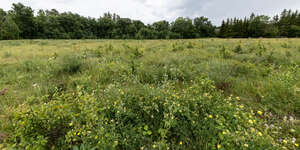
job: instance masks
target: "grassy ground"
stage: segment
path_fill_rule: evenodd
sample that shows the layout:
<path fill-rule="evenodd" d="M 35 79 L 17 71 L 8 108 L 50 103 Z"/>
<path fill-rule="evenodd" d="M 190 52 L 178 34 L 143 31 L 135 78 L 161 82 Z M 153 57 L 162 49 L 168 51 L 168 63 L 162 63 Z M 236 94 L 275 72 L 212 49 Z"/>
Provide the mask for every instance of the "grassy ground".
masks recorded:
<path fill-rule="evenodd" d="M 182 108 L 178 105 L 179 110 L 193 110 L 192 103 L 185 102 L 186 98 L 195 99 L 191 97 L 202 95 L 199 101 L 203 102 L 208 95 L 216 99 L 215 105 L 222 105 L 225 101 L 229 108 L 220 108 L 209 104 L 206 109 L 216 109 L 212 110 L 201 109 L 204 113 L 197 112 L 202 118 L 199 122 L 218 116 L 224 116 L 224 129 L 219 129 L 219 123 L 213 130 L 217 133 L 206 140 L 196 138 L 186 139 L 192 135 L 207 137 L 206 132 L 197 134 L 188 132 L 175 135 L 176 127 L 185 129 L 178 118 L 175 125 L 166 129 L 166 125 L 156 125 L 156 123 L 142 124 L 135 122 L 131 127 L 113 126 L 124 133 L 124 135 L 116 131 L 109 131 L 110 136 L 102 135 L 109 141 L 103 142 L 109 145 L 113 145 L 113 149 L 159 149 L 197 149 L 201 148 L 206 149 L 232 149 L 254 149 L 258 147 L 267 149 L 268 146 L 258 143 L 259 139 L 236 141 L 243 136 L 235 132 L 252 132 L 252 128 L 258 131 L 258 135 L 263 134 L 267 136 L 272 140 L 262 139 L 265 143 L 287 149 L 297 149 L 300 138 L 300 44 L 300 39 L 196 39 L 194 40 L 147 40 L 143 41 L 131 40 L 35 40 L 13 41 L 0 41 L 0 90 L 5 88 L 9 89 L 4 95 L 0 95 L 0 122 L 2 126 L 0 130 L 0 142 L 4 142 L 3 146 L 9 146 L 13 145 L 21 149 L 27 146 L 41 145 L 45 149 L 54 148 L 62 142 L 54 141 L 53 137 L 47 133 L 36 135 L 29 134 L 22 126 L 31 117 L 25 117 L 28 113 L 35 110 L 40 114 L 54 107 L 51 103 L 55 100 L 62 106 L 69 103 L 60 104 L 60 99 L 77 99 L 64 96 L 70 93 L 84 95 L 85 99 L 95 99 L 95 106 L 99 101 L 108 100 L 98 105 L 104 107 L 117 104 L 108 104 L 110 100 L 128 104 L 129 109 L 136 113 L 141 111 L 135 110 L 156 106 L 155 96 L 168 98 L 163 94 L 173 90 L 173 95 L 183 98 L 182 105 L 187 106 Z M 75 141 L 63 144 L 73 146 L 88 145 L 93 146 L 97 145 L 96 139 L 85 141 L 86 137 L 81 137 Z M 66 136 L 75 130 L 69 122 L 75 122 L 71 116 L 64 127 L 68 129 L 59 136 L 61 141 L 75 138 Z M 242 117 L 246 111 L 246 117 L 236 124 L 229 119 L 236 113 L 228 113 L 237 106 Z M 133 132 L 141 126 L 145 133 L 140 134 L 144 140 L 131 139 L 133 135 L 138 135 L 139 131 Z M 136 106 L 136 98 L 131 97 L 144 97 L 149 104 Z M 83 119 L 79 124 L 77 134 L 87 130 L 82 128 L 82 124 L 89 122 Z M 40 137 L 42 142 L 33 144 L 27 139 Z M 110 114 L 102 119 L 117 120 L 117 117 Z M 67 108 L 61 115 L 65 115 L 69 111 L 74 112 L 73 108 Z M 241 124 L 252 124 L 254 119 L 261 123 L 250 126 Z M 120 97 L 116 97 L 112 89 L 119 90 Z M 223 133 L 231 140 L 226 141 L 218 132 Z M 202 89 L 210 85 L 213 89 L 206 91 Z M 164 104 L 156 109 L 165 111 Z M 139 114 L 133 118 L 145 117 L 145 114 Z M 27 129 L 33 126 L 32 122 L 28 122 Z M 129 121 L 118 120 L 126 125 Z M 140 120 L 143 122 L 153 120 L 150 115 L 149 120 Z M 212 82 L 198 87 L 203 82 Z M 43 119 L 54 120 L 51 116 Z M 196 91 L 188 91 L 194 86 Z M 47 104 L 45 110 L 39 108 Z M 94 127 L 95 133 L 101 129 Z M 166 135 L 162 134 L 162 129 L 166 130 Z M 128 95 L 122 98 L 122 92 Z M 180 98 L 172 102 L 181 102 Z M 210 130 L 193 127 L 198 130 Z M 240 126 L 244 126 L 244 129 L 240 131 Z M 180 118 L 176 112 L 174 116 Z M 131 114 L 122 114 L 126 117 Z M 198 89 L 203 93 L 197 93 Z M 201 126 L 209 126 L 207 123 Z M 199 147 L 191 147 L 191 144 Z M 227 134 L 230 132 L 236 135 Z"/>

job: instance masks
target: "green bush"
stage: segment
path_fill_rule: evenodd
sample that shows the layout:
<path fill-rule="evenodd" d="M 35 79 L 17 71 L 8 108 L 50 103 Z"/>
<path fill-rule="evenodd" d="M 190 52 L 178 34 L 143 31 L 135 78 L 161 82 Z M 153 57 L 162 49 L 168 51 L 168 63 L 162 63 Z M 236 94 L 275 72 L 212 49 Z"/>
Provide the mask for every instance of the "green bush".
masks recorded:
<path fill-rule="evenodd" d="M 241 45 L 240 44 L 236 46 L 233 50 L 233 52 L 240 54 L 243 52 L 243 49 Z"/>
<path fill-rule="evenodd" d="M 46 100 L 48 96 L 34 99 L 42 102 L 30 108 L 22 107 L 10 116 L 8 121 L 9 125 L 5 127 L 11 136 L 6 141 L 6 146 L 17 149 L 77 149 L 85 147 L 91 149 L 200 149 L 280 149 L 280 144 L 270 135 L 268 130 L 264 129 L 262 117 L 263 113 L 248 112 L 244 105 L 239 104 L 239 97 L 223 97 L 221 93 L 217 92 L 212 81 L 204 77 L 202 77 L 188 83 L 182 84 L 187 90 L 176 90 L 176 85 L 168 82 L 159 87 L 155 88 L 151 85 L 145 85 L 139 84 L 132 88 L 127 88 L 117 84 L 112 85 L 107 88 L 98 100 L 91 95 L 87 94 L 79 86 L 76 92 L 65 94 L 55 94 L 51 101 Z M 283 146 L 291 146 L 290 143 Z"/>
<path fill-rule="evenodd" d="M 220 54 L 222 58 L 227 59 L 232 58 L 233 54 L 224 47 L 226 46 L 222 46 L 222 47 L 219 51 Z"/>

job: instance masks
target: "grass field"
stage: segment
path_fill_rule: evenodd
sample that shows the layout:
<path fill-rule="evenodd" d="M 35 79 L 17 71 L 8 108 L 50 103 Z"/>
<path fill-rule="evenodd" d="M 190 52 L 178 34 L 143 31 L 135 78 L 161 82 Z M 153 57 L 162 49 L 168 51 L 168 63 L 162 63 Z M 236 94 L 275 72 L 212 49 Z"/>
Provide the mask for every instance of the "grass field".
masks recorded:
<path fill-rule="evenodd" d="M 33 149 L 174 149 L 299 149 L 300 135 L 300 39 L 197 39 L 193 40 L 42 40 L 0 41 L 0 89 L 8 89 L 0 98 L 0 148 Z"/>

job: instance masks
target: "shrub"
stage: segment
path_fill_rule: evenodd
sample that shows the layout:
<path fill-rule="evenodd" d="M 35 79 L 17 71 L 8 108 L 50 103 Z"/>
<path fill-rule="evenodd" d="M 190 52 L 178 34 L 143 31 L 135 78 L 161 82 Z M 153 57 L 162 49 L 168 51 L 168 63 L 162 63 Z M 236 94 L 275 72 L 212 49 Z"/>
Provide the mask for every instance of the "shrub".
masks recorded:
<path fill-rule="evenodd" d="M 192 42 L 188 42 L 186 47 L 189 49 L 195 48 L 194 47 L 194 46 Z"/>
<path fill-rule="evenodd" d="M 242 53 L 243 49 L 241 45 L 240 44 L 236 46 L 233 50 L 233 52 L 240 54 Z"/>
<path fill-rule="evenodd" d="M 74 74 L 80 71 L 83 65 L 83 62 L 78 56 L 74 55 L 68 55 L 64 56 L 62 60 L 60 73 Z"/>
<path fill-rule="evenodd" d="M 232 58 L 232 53 L 231 55 L 230 51 L 229 51 L 224 47 L 226 46 L 222 46 L 222 47 L 219 51 L 220 54 L 222 58 L 227 59 Z"/>
<path fill-rule="evenodd" d="M 104 92 L 103 96 L 98 100 L 91 95 L 85 94 L 79 86 L 76 92 L 65 94 L 56 94 L 51 101 L 45 102 L 42 97 L 35 100 L 44 102 L 31 108 L 22 107 L 11 116 L 9 126 L 5 127 L 10 133 L 10 137 L 6 141 L 6 146 L 18 149 L 77 149 L 80 147 L 87 147 L 91 149 L 200 149 L 240 149 L 245 148 L 254 149 L 279 149 L 280 145 L 269 135 L 267 130 L 264 130 L 262 121 L 259 116 L 263 113 L 247 112 L 246 108 L 238 103 L 239 98 L 225 97 L 215 90 L 214 83 L 205 77 L 201 77 L 196 80 L 182 85 L 188 90 L 176 90 L 176 85 L 168 82 L 161 86 L 156 88 L 150 85 L 143 85 L 139 84 L 132 88 L 127 88 L 117 84 L 109 86 Z M 289 146 L 292 144 L 287 144 L 284 146 Z"/>

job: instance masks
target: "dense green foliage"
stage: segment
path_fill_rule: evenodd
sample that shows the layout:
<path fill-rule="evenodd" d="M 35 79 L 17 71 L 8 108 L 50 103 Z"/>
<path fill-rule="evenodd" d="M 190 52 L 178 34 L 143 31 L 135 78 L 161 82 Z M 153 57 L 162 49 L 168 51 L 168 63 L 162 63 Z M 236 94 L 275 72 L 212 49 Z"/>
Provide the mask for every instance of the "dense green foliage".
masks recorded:
<path fill-rule="evenodd" d="M 195 40 L 60 40 L 36 40 L 0 41 L 0 90 L 7 88 L 8 90 L 4 95 L 0 95 L 0 149 L 79 149 L 83 150 L 92 149 L 208 149 L 247 149 L 251 150 L 262 149 L 276 150 L 286 149 L 295 150 L 299 149 L 300 131 L 300 44 L 299 39 L 199 39 Z M 162 21 L 155 28 L 163 28 L 167 25 Z"/>
<path fill-rule="evenodd" d="M 257 16 L 253 14 L 248 18 L 240 19 L 236 18 L 223 21 L 220 27 L 215 27 L 207 17 L 197 17 L 193 19 L 180 17 L 173 22 L 161 21 L 146 25 L 142 22 L 138 20 L 132 20 L 128 18 L 122 18 L 116 14 L 106 13 L 101 17 L 97 18 L 84 17 L 74 13 L 69 12 L 59 13 L 56 9 L 48 10 L 39 10 L 35 16 L 31 7 L 25 6 L 21 3 L 13 4 L 13 5 L 12 9 L 7 12 L 0 9 L 0 29 L 7 30 L 0 33 L 0 40 L 21 38 L 22 39 L 177 39 L 182 38 L 187 39 L 191 38 L 212 37 L 237 37 L 241 38 L 250 37 L 300 37 L 300 15 L 297 10 L 295 12 L 284 10 L 279 17 L 277 14 L 272 20 L 269 16 L 259 15 Z M 13 29 L 6 29 L 11 24 Z"/>
<path fill-rule="evenodd" d="M 271 18 L 267 16 L 261 15 L 256 16 L 253 14 L 249 17 L 251 18 L 239 19 L 236 18 L 232 19 L 228 19 L 227 21 L 223 21 L 221 26 L 220 28 L 220 32 L 219 36 L 222 37 L 299 37 L 300 35 L 300 13 L 297 11 L 293 12 L 290 10 L 284 10 L 279 17 L 277 14 L 272 20 Z"/>

